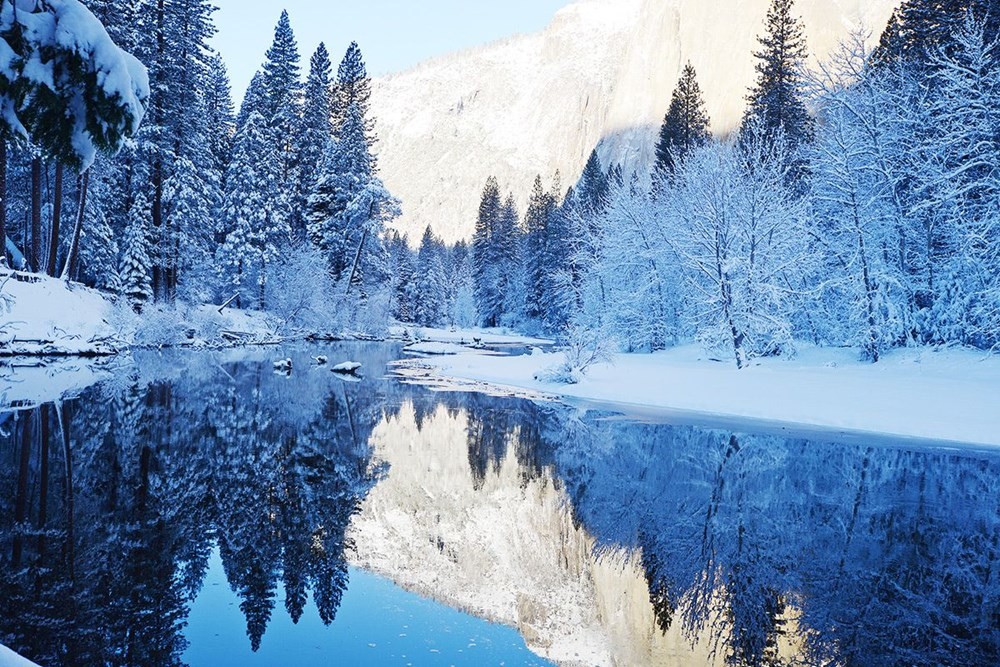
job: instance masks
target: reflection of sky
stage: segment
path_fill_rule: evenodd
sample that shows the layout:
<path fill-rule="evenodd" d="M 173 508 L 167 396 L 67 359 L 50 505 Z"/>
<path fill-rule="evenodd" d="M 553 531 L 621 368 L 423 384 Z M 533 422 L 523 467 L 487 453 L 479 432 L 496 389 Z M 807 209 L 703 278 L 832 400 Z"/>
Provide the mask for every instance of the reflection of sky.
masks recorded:
<path fill-rule="evenodd" d="M 253 74 L 260 66 L 273 37 L 273 30 L 282 8 L 287 8 L 305 66 L 320 40 L 326 43 L 336 66 L 352 40 L 359 42 L 371 74 L 378 75 L 406 69 L 427 58 L 487 43 L 519 33 L 536 31 L 548 24 L 557 9 L 568 4 L 570 0 L 355 0 L 287 0 L 277 3 L 260 0 L 217 0 L 216 23 L 220 31 L 213 44 L 223 55 L 232 78 L 234 95 L 238 103 Z"/>
<path fill-rule="evenodd" d="M 181 659 L 192 667 L 243 667 L 289 665 L 304 667 L 335 665 L 542 665 L 550 664 L 531 653 L 515 629 L 492 624 L 404 591 L 388 581 L 351 567 L 349 586 L 334 622 L 329 628 L 323 625 L 314 604 L 310 601 L 298 625 L 293 624 L 283 607 L 284 593 L 278 589 L 272 616 L 258 653 L 252 653 L 246 631 L 246 620 L 239 607 L 239 599 L 227 583 L 217 548 L 212 555 L 204 586 L 192 607 L 185 635 L 191 645 Z"/>

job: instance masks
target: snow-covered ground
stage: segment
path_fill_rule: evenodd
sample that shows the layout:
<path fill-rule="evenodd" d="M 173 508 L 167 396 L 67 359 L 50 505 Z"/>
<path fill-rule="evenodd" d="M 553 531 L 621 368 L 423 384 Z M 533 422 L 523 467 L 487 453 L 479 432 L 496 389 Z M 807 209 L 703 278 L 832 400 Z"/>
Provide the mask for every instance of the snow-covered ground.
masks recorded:
<path fill-rule="evenodd" d="M 115 300 L 113 296 L 78 284 L 44 276 L 12 272 L 3 268 L 0 272 L 0 357 L 33 356 L 108 356 L 132 347 L 160 347 L 165 346 L 220 347 L 279 342 L 281 327 L 277 318 L 261 312 L 228 308 L 221 310 L 215 305 L 187 305 L 147 307 L 140 317 L 126 303 Z"/>
<path fill-rule="evenodd" d="M 114 318 L 114 305 L 99 292 L 76 284 L 51 278 L 1 270 L 0 275 L 0 355 L 33 354 L 110 354 L 120 345 L 117 329 L 111 323 Z M 35 282 L 21 282 L 18 277 Z"/>
<path fill-rule="evenodd" d="M 24 658 L 2 645 L 0 645 L 0 667 L 38 667 L 36 664 Z"/>
<path fill-rule="evenodd" d="M 463 328 L 436 328 L 405 325 L 400 324 L 389 328 L 389 334 L 394 338 L 421 343 L 450 343 L 462 346 L 475 344 L 477 341 L 483 345 L 498 346 L 502 345 L 541 346 L 552 345 L 552 340 L 520 335 L 515 332 L 501 329 Z"/>
<path fill-rule="evenodd" d="M 485 356 L 472 351 L 454 356 L 401 361 L 399 371 L 413 380 L 443 387 L 516 389 L 518 396 L 528 392 L 624 411 L 637 416 L 663 416 L 726 425 L 749 422 L 806 435 L 834 431 L 850 435 L 879 434 L 949 443 L 1000 446 L 1000 356 L 966 349 L 908 349 L 893 352 L 877 365 L 861 363 L 855 350 L 803 347 L 794 359 L 768 359 L 740 372 L 730 360 L 711 360 L 695 345 L 650 355 L 616 355 L 612 364 L 595 365 L 577 385 L 559 385 L 536 380 L 534 375 L 562 361 L 563 353 L 537 353 L 520 357 Z"/>

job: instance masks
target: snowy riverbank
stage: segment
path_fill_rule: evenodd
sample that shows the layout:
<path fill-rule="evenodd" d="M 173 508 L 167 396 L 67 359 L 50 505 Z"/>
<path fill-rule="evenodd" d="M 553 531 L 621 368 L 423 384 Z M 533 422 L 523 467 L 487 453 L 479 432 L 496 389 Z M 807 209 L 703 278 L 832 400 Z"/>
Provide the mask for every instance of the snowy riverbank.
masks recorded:
<path fill-rule="evenodd" d="M 711 360 L 693 345 L 651 355 L 615 355 L 613 363 L 594 366 L 578 385 L 561 385 L 538 381 L 535 375 L 563 360 L 562 353 L 541 353 L 520 357 L 497 357 L 466 350 L 462 354 L 401 362 L 397 369 L 410 380 L 441 387 L 543 395 L 648 417 L 660 417 L 727 426 L 737 420 L 757 422 L 758 426 L 806 434 L 831 431 L 848 435 L 879 434 L 902 438 L 917 438 L 946 443 L 1000 446 L 1000 356 L 966 349 L 911 349 L 892 352 L 878 365 L 861 363 L 855 350 L 803 347 L 795 359 L 768 359 L 740 372 L 728 361 Z"/>

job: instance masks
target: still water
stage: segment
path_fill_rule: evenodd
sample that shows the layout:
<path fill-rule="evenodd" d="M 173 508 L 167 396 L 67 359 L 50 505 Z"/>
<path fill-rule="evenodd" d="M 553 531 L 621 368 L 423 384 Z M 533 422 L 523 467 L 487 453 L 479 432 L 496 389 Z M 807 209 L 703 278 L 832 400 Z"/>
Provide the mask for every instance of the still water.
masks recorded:
<path fill-rule="evenodd" d="M 604 665 L 1000 665 L 1000 455 L 988 451 L 932 449 L 899 442 L 825 442 L 702 427 L 640 422 L 591 411 L 479 394 L 439 393 L 386 378 L 386 366 L 401 353 L 391 344 L 345 344 L 255 351 L 140 353 L 76 399 L 0 414 L 0 642 L 45 665 Z M 318 355 L 364 363 L 364 379 L 349 382 L 312 361 Z M 274 373 L 273 359 L 292 357 L 292 373 Z"/>

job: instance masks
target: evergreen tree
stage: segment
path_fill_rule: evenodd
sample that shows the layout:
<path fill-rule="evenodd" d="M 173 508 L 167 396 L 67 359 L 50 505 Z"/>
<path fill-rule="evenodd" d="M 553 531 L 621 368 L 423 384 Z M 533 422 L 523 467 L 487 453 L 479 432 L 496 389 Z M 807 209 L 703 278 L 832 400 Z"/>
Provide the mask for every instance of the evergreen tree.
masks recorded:
<path fill-rule="evenodd" d="M 375 143 L 374 124 L 370 111 L 371 84 L 360 48 L 356 42 L 351 42 L 338 68 L 332 111 L 334 132 L 339 136 L 341 129 L 347 120 L 349 109 L 355 106 L 364 122 L 365 136 L 370 149 Z"/>
<path fill-rule="evenodd" d="M 756 58 L 757 83 L 748 96 L 748 107 L 740 130 L 741 140 L 746 141 L 751 131 L 760 131 L 772 140 L 781 134 L 792 149 L 807 141 L 812 135 L 812 121 L 805 106 L 801 71 L 808 54 L 801 20 L 793 15 L 793 0 L 772 0 L 766 21 L 766 33 L 758 39 L 762 49 L 754 54 Z"/>
<path fill-rule="evenodd" d="M 588 159 L 576 190 L 577 196 L 581 206 L 581 212 L 592 216 L 600 214 L 607 206 L 610 187 L 608 176 L 604 171 L 595 149 Z"/>
<path fill-rule="evenodd" d="M 417 290 L 417 272 L 413 254 L 405 238 L 394 230 L 389 237 L 387 247 L 392 267 L 393 282 L 392 295 L 392 315 L 398 322 L 416 323 L 415 306 L 418 299 Z"/>
<path fill-rule="evenodd" d="M 381 181 L 374 175 L 372 158 L 364 131 L 364 120 L 358 107 L 352 105 L 349 110 L 338 140 L 331 145 L 308 201 L 307 230 L 310 241 L 328 257 L 331 276 L 337 281 L 346 280 L 349 286 L 358 285 L 363 297 L 373 288 L 388 287 L 389 265 L 383 240 L 385 223 L 399 214 L 398 202 L 386 191 Z"/>
<path fill-rule="evenodd" d="M 305 208 L 309 196 L 315 183 L 322 161 L 332 137 L 331 117 L 332 109 L 332 88 L 331 75 L 332 65 L 325 46 L 322 41 L 310 60 L 310 71 L 306 83 L 300 136 L 298 161 L 300 166 L 297 202 L 292 224 L 293 232 L 297 237 L 305 237 L 305 217 L 297 212 Z"/>
<path fill-rule="evenodd" d="M 273 124 L 280 118 L 284 120 L 289 117 L 283 114 L 289 105 L 294 106 L 299 102 L 300 84 L 300 57 L 297 44 L 287 11 L 283 10 L 274 31 L 274 38 L 272 44 L 266 53 L 266 58 L 262 71 L 263 81 L 267 96 L 267 105 L 264 111 L 266 119 Z"/>
<path fill-rule="evenodd" d="M 283 11 L 274 32 L 273 42 L 266 54 L 266 59 L 262 69 L 262 82 L 265 93 L 263 116 L 269 128 L 268 141 L 277 164 L 276 177 L 269 190 L 269 195 L 275 215 L 282 220 L 283 225 L 291 226 L 293 222 L 293 211 L 299 179 L 298 147 L 296 141 L 299 131 L 302 97 L 302 89 L 300 81 L 300 56 L 287 11 Z"/>
<path fill-rule="evenodd" d="M 268 106 L 264 75 L 261 71 L 257 71 L 252 78 L 241 104 L 239 112 L 236 119 L 236 129 L 242 128 L 245 125 L 250 114 L 255 113 L 259 114 L 262 118 L 266 116 Z"/>
<path fill-rule="evenodd" d="M 483 326 L 492 327 L 498 326 L 501 313 L 499 308 L 503 301 L 499 296 L 497 267 L 494 246 L 499 230 L 502 206 L 499 188 L 496 178 L 491 176 L 487 181 L 481 200 L 472 244 L 473 262 L 472 268 L 474 284 L 474 294 L 480 322 Z"/>
<path fill-rule="evenodd" d="M 235 114 L 230 81 L 225 64 L 220 54 L 214 52 L 209 59 L 203 97 L 203 101 L 207 134 L 208 151 L 210 156 L 210 168 L 214 174 L 219 174 L 220 184 L 228 162 L 235 128 Z"/>
<path fill-rule="evenodd" d="M 984 33 L 995 38 L 1000 32 L 1000 4 L 995 0 L 906 0 L 894 13 L 873 56 L 874 61 L 881 65 L 902 62 L 913 66 L 925 73 L 934 67 L 932 61 L 940 56 L 952 57 L 958 45 L 956 37 L 968 17 L 983 24 Z"/>
<path fill-rule="evenodd" d="M 676 163 L 684 158 L 691 150 L 707 143 L 710 137 L 709 128 L 709 119 L 694 68 L 689 61 L 685 66 L 680 79 L 673 93 L 669 109 L 662 124 L 656 149 L 656 158 L 655 169 L 657 174 L 673 174 Z"/>
<path fill-rule="evenodd" d="M 254 111 L 234 139 L 233 155 L 226 175 L 227 190 L 222 209 L 228 231 L 225 241 L 220 249 L 220 263 L 227 268 L 229 281 L 240 293 L 239 305 L 250 302 L 264 307 L 267 272 L 267 265 L 278 258 L 287 242 L 288 233 L 267 194 L 269 185 L 274 181 L 276 165 L 268 149 L 266 120 Z"/>
<path fill-rule="evenodd" d="M 143 201 L 138 201 L 133 204 L 131 218 L 126 233 L 119 275 L 121 294 L 126 297 L 136 312 L 141 312 L 144 305 L 152 301 L 153 296 L 150 276 L 151 266 L 148 250 L 147 228 L 148 204 Z"/>
<path fill-rule="evenodd" d="M 415 306 L 416 321 L 427 326 L 436 326 L 442 324 L 446 315 L 447 289 L 442 256 L 444 252 L 444 244 L 434 234 L 432 228 L 428 225 L 425 230 L 418 253 L 416 278 L 417 282 L 417 298 Z"/>
<path fill-rule="evenodd" d="M 524 261 L 526 277 L 524 313 L 527 318 L 540 322 L 548 318 L 551 292 L 550 287 L 552 274 L 559 268 L 553 262 L 553 250 L 557 242 L 552 236 L 553 229 L 552 220 L 555 214 L 556 203 L 553 194 L 544 190 L 540 176 L 536 176 L 525 217 Z"/>

